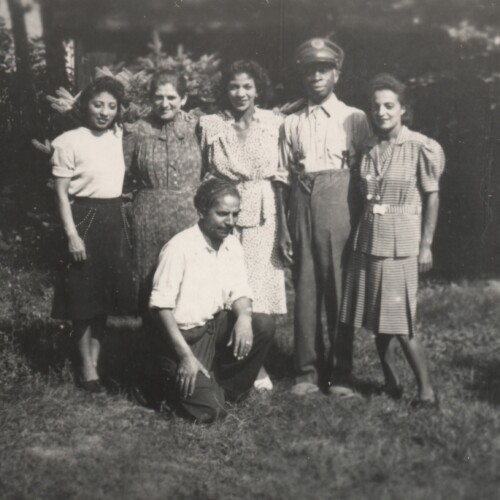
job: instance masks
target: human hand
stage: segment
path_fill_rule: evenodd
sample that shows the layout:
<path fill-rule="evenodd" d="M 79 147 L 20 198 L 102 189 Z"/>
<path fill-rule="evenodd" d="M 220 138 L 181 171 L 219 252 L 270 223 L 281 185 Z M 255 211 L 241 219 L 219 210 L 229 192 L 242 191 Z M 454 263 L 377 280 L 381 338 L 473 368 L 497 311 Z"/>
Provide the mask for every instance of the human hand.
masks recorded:
<path fill-rule="evenodd" d="M 210 380 L 210 375 L 208 371 L 198 359 L 197 359 L 192 353 L 181 358 L 177 371 L 176 377 L 179 390 L 183 398 L 191 397 L 195 389 L 197 373 L 201 371 Z"/>
<path fill-rule="evenodd" d="M 284 260 L 286 265 L 293 265 L 293 252 L 291 239 L 287 228 L 280 231 L 278 247 L 282 257 Z"/>
<path fill-rule="evenodd" d="M 418 259 L 419 272 L 424 273 L 430 271 L 433 265 L 433 258 L 432 251 L 430 245 L 421 245 L 420 248 Z"/>
<path fill-rule="evenodd" d="M 79 233 L 75 233 L 68 236 L 68 245 L 69 251 L 74 261 L 77 262 L 85 261 L 87 258 L 85 244 L 78 234 Z"/>
<path fill-rule="evenodd" d="M 246 314 L 240 314 L 237 319 L 231 334 L 231 336 L 227 346 L 233 346 L 233 355 L 239 360 L 243 359 L 249 354 L 253 344 L 253 333 L 251 321 L 251 316 Z"/>

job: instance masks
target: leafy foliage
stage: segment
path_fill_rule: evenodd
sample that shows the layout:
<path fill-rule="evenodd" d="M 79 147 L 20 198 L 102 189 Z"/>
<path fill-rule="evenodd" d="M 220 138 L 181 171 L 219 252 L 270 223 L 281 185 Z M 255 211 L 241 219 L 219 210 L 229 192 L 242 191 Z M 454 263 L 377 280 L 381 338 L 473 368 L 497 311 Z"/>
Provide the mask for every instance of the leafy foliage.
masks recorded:
<path fill-rule="evenodd" d="M 164 52 L 158 33 L 154 33 L 152 42 L 147 46 L 152 50 L 148 55 L 139 58 L 127 65 L 122 62 L 110 67 L 97 68 L 94 76 L 113 76 L 124 85 L 128 98 L 129 103 L 125 111 L 124 117 L 126 121 L 134 121 L 150 113 L 150 100 L 148 94 L 148 86 L 152 76 L 156 72 L 162 70 L 172 70 L 186 77 L 190 108 L 199 107 L 205 110 L 211 106 L 215 100 L 215 89 L 220 76 L 219 66 L 220 62 L 214 54 L 201 56 L 198 60 L 193 60 L 180 44 L 175 55 L 169 55 Z"/>

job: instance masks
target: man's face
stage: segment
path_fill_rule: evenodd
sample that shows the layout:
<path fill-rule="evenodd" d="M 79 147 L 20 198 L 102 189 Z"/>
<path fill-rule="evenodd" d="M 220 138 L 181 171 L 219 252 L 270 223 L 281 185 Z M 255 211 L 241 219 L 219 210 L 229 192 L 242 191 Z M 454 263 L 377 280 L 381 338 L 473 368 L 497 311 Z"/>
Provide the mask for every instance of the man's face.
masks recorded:
<path fill-rule="evenodd" d="M 219 198 L 215 204 L 204 214 L 201 214 L 200 221 L 200 227 L 205 236 L 216 246 L 219 246 L 226 237 L 231 234 L 237 221 L 240 210 L 240 201 L 238 197 L 229 194 Z"/>
<path fill-rule="evenodd" d="M 326 62 L 312 62 L 302 67 L 302 77 L 306 91 L 311 101 L 318 104 L 326 100 L 333 91 L 339 77 L 339 72 L 333 64 Z"/>

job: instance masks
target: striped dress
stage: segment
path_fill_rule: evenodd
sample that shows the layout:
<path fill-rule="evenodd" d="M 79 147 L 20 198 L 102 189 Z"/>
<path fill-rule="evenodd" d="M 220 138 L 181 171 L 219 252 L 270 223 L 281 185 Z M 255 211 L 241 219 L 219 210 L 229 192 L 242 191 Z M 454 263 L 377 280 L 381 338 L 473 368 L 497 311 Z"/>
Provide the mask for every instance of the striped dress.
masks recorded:
<path fill-rule="evenodd" d="M 437 142 L 419 133 L 411 131 L 403 126 L 396 140 L 379 157 L 376 140 L 368 144 L 362 159 L 358 179 L 364 202 L 364 210 L 354 237 L 353 255 L 350 260 L 341 312 L 341 321 L 356 327 L 362 326 L 376 333 L 413 335 L 415 330 L 418 278 L 418 259 L 422 219 L 422 200 L 424 193 L 439 191 L 439 181 L 445 162 L 443 150 Z"/>

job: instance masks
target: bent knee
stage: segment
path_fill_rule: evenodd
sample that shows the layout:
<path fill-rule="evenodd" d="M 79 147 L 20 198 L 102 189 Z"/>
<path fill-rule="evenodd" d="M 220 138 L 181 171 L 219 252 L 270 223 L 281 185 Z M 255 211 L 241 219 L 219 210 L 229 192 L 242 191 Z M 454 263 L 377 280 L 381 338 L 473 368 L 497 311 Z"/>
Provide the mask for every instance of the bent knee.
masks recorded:
<path fill-rule="evenodd" d="M 276 329 L 275 321 L 273 316 L 266 314 L 260 314 L 258 313 L 253 315 L 253 325 L 254 333 L 259 335 L 270 340 L 274 337 Z"/>

